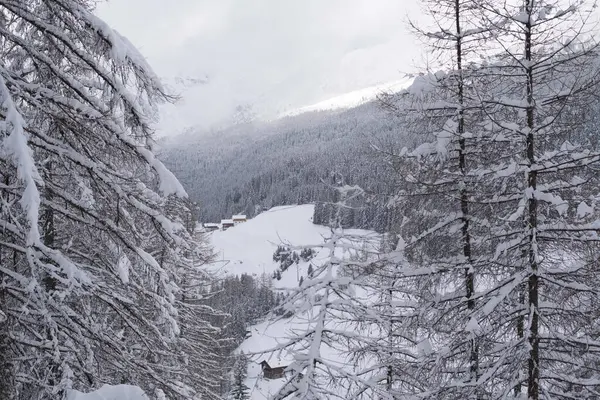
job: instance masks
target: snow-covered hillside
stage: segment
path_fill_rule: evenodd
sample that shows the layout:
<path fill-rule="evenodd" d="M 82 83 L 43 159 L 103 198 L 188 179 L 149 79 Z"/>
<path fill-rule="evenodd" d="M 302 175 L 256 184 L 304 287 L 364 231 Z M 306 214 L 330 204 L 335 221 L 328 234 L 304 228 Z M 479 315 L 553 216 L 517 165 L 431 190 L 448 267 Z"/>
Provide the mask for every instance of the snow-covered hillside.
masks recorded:
<path fill-rule="evenodd" d="M 275 207 L 258 215 L 244 223 L 239 224 L 225 231 L 215 231 L 210 233 L 210 241 L 217 256 L 216 262 L 211 266 L 212 270 L 220 273 L 237 275 L 245 273 L 256 276 L 266 273 L 270 275 L 279 267 L 279 263 L 273 261 L 273 254 L 278 245 L 301 246 L 310 246 L 319 247 L 330 233 L 330 228 L 313 224 L 314 204 Z M 280 288 L 296 286 L 301 276 L 305 276 L 308 262 L 300 262 L 297 269 L 295 265 L 283 274 L 281 281 L 274 280 L 274 286 Z M 353 229 L 347 230 L 347 234 L 356 234 L 366 237 L 378 237 L 376 233 L 370 231 Z M 328 256 L 318 251 L 313 262 L 317 262 Z"/>
<path fill-rule="evenodd" d="M 317 255 L 308 262 L 300 260 L 299 264 L 294 264 L 281 274 L 281 280 L 272 279 L 274 287 L 280 290 L 297 287 L 301 277 L 306 278 L 309 264 L 319 265 L 329 259 L 329 249 L 320 247 L 331 233 L 329 228 L 312 224 L 314 205 L 298 205 L 277 207 L 262 213 L 250 220 L 223 231 L 215 231 L 209 234 L 211 243 L 218 254 L 218 260 L 212 265 L 212 269 L 223 274 L 249 274 L 258 276 L 264 273 L 271 275 L 279 267 L 279 263 L 273 261 L 273 254 L 278 245 L 285 244 L 292 246 L 313 246 Z M 283 342 L 293 330 L 306 329 L 306 320 L 301 314 L 294 317 L 275 321 L 265 321 L 249 328 L 251 335 L 244 341 L 238 350 L 248 354 L 258 353 L 272 348 Z M 251 400 L 267 399 L 285 383 L 283 379 L 268 380 L 263 378 L 261 372 L 260 361 L 267 360 L 272 367 L 289 365 L 292 361 L 291 354 L 284 352 L 268 352 L 262 355 L 253 355 L 249 364 L 246 385 L 251 389 Z M 361 230 L 347 230 L 347 234 L 356 235 L 372 243 L 378 243 L 379 235 L 373 232 Z M 333 360 L 343 360 L 343 355 L 329 349 L 324 349 L 323 354 Z M 335 254 L 343 258 L 345 254 Z"/>
<path fill-rule="evenodd" d="M 297 206 L 286 206 L 276 207 L 225 231 L 215 231 L 210 234 L 211 243 L 218 255 L 218 260 L 211 266 L 214 270 L 226 274 L 248 274 L 258 276 L 264 273 L 271 275 L 278 267 L 279 263 L 273 261 L 273 254 L 278 245 L 286 243 L 294 245 L 306 245 L 322 243 L 324 235 L 328 234 L 329 228 L 312 224 L 314 205 L 301 205 Z M 276 287 L 288 287 L 297 284 L 301 272 L 295 267 L 291 267 L 292 273 L 282 274 L 282 281 L 275 281 Z"/>
<path fill-rule="evenodd" d="M 375 100 L 380 93 L 396 93 L 410 86 L 413 81 L 413 77 L 408 77 L 401 80 L 377 85 L 353 91 L 310 105 L 305 106 L 294 110 L 283 113 L 280 118 L 318 111 L 354 108 L 362 104 Z"/>

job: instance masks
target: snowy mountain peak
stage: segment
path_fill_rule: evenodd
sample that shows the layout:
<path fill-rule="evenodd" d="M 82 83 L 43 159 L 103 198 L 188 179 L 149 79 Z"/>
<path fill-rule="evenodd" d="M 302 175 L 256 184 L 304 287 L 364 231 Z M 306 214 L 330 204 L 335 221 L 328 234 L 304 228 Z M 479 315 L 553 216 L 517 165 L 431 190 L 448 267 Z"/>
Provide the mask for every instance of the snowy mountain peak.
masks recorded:
<path fill-rule="evenodd" d="M 400 80 L 377 85 L 349 92 L 317 103 L 312 105 L 306 106 L 281 114 L 280 117 L 285 117 L 297 115 L 309 112 L 342 109 L 347 109 L 355 107 L 373 100 L 381 93 L 398 92 L 410 86 L 414 79 L 408 76 L 407 78 Z"/>

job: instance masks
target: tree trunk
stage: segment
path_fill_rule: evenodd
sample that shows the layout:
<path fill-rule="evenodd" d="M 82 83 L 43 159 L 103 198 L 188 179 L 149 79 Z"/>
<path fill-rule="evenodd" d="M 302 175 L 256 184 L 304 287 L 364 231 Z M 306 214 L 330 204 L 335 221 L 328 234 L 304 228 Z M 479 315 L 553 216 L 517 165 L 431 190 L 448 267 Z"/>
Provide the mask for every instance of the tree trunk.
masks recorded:
<path fill-rule="evenodd" d="M 528 239 L 528 262 L 530 270 L 528 281 L 528 307 L 531 314 L 528 338 L 530 350 L 528 362 L 528 400 L 539 400 L 539 351 L 538 280 L 537 240 L 536 236 L 537 222 L 537 208 L 538 202 L 534 195 L 537 185 L 537 172 L 530 169 L 535 165 L 534 122 L 533 75 L 533 69 L 531 65 L 532 55 L 532 29 L 531 20 L 533 8 L 533 0 L 526 0 L 525 11 L 529 17 L 525 27 L 525 51 L 527 86 L 527 107 L 526 111 L 528 131 L 526 141 L 527 160 L 530 168 L 527 176 L 527 188 L 531 191 L 528 201 L 528 217 L 527 226 L 529 234 Z"/>
<path fill-rule="evenodd" d="M 464 137 L 465 129 L 464 102 L 464 86 L 462 64 L 462 58 L 463 52 L 462 43 L 460 14 L 461 10 L 460 0 L 455 0 L 456 45 L 456 49 L 458 80 L 458 124 L 457 131 L 459 138 L 458 160 L 460 172 L 462 180 L 460 190 L 460 204 L 462 216 L 462 225 L 463 255 L 467 264 L 464 275 L 467 303 L 468 310 L 472 313 L 475 308 L 475 300 L 473 299 L 475 287 L 475 278 L 472 260 L 471 240 L 469 222 L 469 209 L 468 190 L 466 186 L 466 142 Z M 475 384 L 478 378 L 479 360 L 479 348 L 474 337 L 470 344 L 470 379 L 471 383 Z"/>

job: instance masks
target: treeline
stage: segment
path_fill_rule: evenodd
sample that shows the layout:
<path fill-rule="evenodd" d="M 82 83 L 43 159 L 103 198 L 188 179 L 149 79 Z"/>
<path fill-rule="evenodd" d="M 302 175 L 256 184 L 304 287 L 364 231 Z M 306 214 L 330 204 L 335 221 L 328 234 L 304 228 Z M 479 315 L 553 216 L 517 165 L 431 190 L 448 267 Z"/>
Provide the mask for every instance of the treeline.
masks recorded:
<path fill-rule="evenodd" d="M 247 365 L 251 361 L 249 358 L 236 355 L 235 351 L 244 340 L 252 334 L 250 327 L 258 323 L 271 313 L 282 315 L 277 311 L 284 299 L 284 292 L 276 292 L 273 288 L 271 277 L 266 274 L 257 277 L 246 274 L 232 276 L 226 276 L 215 282 L 206 290 L 204 304 L 217 311 L 208 316 L 208 320 L 212 325 L 221 327 L 220 335 L 221 339 L 219 351 L 221 366 L 221 374 L 218 380 L 220 387 L 219 392 L 224 396 L 230 395 L 234 398 L 248 398 L 242 396 Z"/>
<path fill-rule="evenodd" d="M 334 195 L 330 201 L 316 201 L 313 218 L 313 223 L 325 226 L 339 226 L 346 229 L 352 228 L 373 230 L 377 232 L 382 233 L 398 230 L 402 221 L 402 213 L 399 204 L 391 203 L 380 194 L 372 194 L 362 193 L 350 201 L 345 201 L 343 205 L 339 203 L 339 195 Z"/>
<path fill-rule="evenodd" d="M 258 322 L 279 306 L 284 296 L 283 292 L 274 292 L 271 277 L 265 274 L 257 278 L 247 274 L 233 276 L 227 276 L 220 280 L 213 283 L 206 295 L 206 304 L 222 312 L 224 314 L 213 316 L 211 322 L 218 326 L 222 326 L 223 336 L 231 340 L 227 354 L 239 346 L 249 333 L 248 328 Z"/>
<path fill-rule="evenodd" d="M 340 184 L 357 185 L 372 193 L 386 193 L 395 179 L 388 164 L 379 162 L 377 152 L 369 147 L 374 142 L 385 148 L 398 148 L 414 140 L 405 135 L 398 119 L 391 118 L 373 102 L 356 108 L 343 111 L 312 113 L 287 118 L 269 123 L 256 123 L 236 126 L 215 134 L 190 134 L 164 142 L 160 157 L 187 187 L 191 197 L 200 204 L 200 219 L 205 222 L 216 221 L 236 213 L 244 213 L 250 216 L 279 205 L 336 201 L 337 191 L 333 188 Z M 363 221 L 367 228 L 368 218 Z"/>

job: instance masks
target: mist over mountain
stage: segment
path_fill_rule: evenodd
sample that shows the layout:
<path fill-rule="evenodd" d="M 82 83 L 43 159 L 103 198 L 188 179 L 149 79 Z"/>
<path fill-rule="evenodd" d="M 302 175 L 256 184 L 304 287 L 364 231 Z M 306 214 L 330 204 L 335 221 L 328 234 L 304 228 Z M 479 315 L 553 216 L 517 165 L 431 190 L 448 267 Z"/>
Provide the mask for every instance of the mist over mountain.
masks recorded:
<path fill-rule="evenodd" d="M 164 140 L 159 156 L 185 186 L 191 198 L 200 204 L 200 221 L 217 221 L 238 212 L 252 216 L 265 209 L 280 205 L 335 201 L 337 194 L 332 185 L 357 185 L 371 193 L 383 193 L 387 190 L 384 177 L 388 176 L 390 183 L 393 178 L 389 166 L 381 162 L 381 158 L 371 145 L 384 142 L 386 148 L 402 147 L 413 141 L 401 129 L 398 121 L 380 108 L 374 100 L 353 108 L 310 112 L 269 122 L 257 121 L 235 125 L 223 130 L 206 133 L 190 131 L 177 137 Z M 358 222 L 349 224 L 374 228 Z"/>

